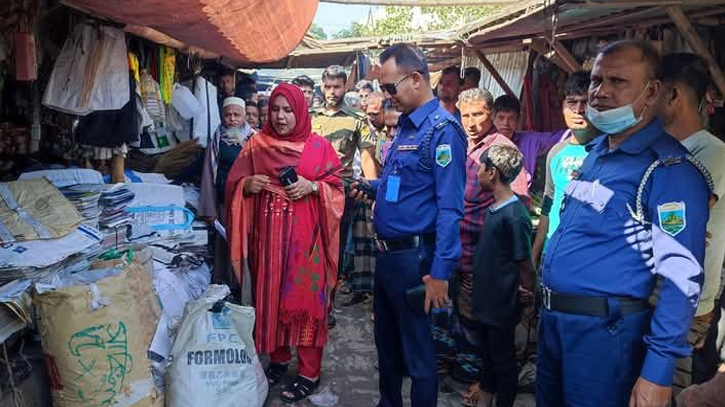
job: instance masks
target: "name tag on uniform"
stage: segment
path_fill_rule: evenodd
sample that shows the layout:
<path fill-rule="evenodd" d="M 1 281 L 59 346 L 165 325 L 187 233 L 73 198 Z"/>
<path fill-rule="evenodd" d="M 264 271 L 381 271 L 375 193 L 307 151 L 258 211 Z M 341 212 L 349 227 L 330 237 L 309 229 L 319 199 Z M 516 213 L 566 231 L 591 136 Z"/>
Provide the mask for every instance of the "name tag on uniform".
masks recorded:
<path fill-rule="evenodd" d="M 398 202 L 399 196 L 400 176 L 396 175 L 390 175 L 387 180 L 386 189 L 386 193 L 385 197 L 386 201 L 391 202 Z"/>
<path fill-rule="evenodd" d="M 397 148 L 398 151 L 414 151 L 418 149 L 418 145 L 399 145 Z"/>

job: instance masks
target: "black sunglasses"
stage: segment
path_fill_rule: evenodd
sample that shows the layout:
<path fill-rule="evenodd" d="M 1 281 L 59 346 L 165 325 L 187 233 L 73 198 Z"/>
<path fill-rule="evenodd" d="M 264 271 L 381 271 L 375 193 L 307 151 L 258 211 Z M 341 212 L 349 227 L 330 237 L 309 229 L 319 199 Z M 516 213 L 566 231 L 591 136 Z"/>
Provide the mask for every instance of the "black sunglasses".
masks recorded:
<path fill-rule="evenodd" d="M 418 71 L 414 71 L 406 75 L 393 84 L 388 83 L 380 85 L 381 89 L 385 92 L 392 96 L 396 95 L 397 93 L 397 87 L 405 80 L 410 77 L 415 73 Z"/>

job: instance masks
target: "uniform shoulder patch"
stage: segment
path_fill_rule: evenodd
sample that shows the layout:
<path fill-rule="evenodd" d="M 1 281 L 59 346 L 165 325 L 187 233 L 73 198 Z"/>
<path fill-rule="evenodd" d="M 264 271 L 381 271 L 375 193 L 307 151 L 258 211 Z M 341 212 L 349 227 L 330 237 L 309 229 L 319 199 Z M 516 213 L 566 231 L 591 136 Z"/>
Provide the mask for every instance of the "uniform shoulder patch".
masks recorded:
<path fill-rule="evenodd" d="M 658 205 L 658 217 L 661 230 L 674 237 L 686 228 L 686 206 L 684 202 L 670 202 L 662 205 Z"/>
<path fill-rule="evenodd" d="M 437 164 L 441 167 L 446 167 L 452 160 L 452 153 L 450 144 L 441 144 L 436 147 L 435 160 Z"/>

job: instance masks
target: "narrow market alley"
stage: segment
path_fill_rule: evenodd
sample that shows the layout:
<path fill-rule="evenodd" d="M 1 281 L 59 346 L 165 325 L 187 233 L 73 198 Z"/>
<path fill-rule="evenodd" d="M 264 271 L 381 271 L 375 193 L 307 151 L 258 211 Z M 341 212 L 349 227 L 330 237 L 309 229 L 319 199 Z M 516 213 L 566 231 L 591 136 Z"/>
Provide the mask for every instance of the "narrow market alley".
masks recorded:
<path fill-rule="evenodd" d="M 317 392 L 319 396 L 334 396 L 338 398 L 336 404 L 319 404 L 319 406 L 360 407 L 376 406 L 378 399 L 378 373 L 376 368 L 377 360 L 373 334 L 373 323 L 369 317 L 371 306 L 363 304 L 349 307 L 338 307 L 337 316 L 337 325 L 330 333 L 330 341 L 325 350 L 322 372 L 322 382 Z M 451 385 L 449 381 L 445 381 L 439 394 L 438 407 L 459 407 L 461 403 L 461 394 L 467 389 L 461 385 Z M 291 406 L 280 401 L 278 396 L 283 386 L 279 385 L 271 389 L 265 407 L 276 407 Z M 535 402 L 533 393 L 519 394 L 515 407 L 535 407 Z M 403 401 L 409 406 L 410 379 L 405 379 Z M 316 406 L 309 399 L 293 405 L 299 407 L 311 407 Z M 295 369 L 291 368 L 282 383 L 287 383 L 294 379 Z"/>
<path fill-rule="evenodd" d="M 0 0 L 0 407 L 372 407 L 482 407 L 485 401 L 471 382 L 483 381 L 499 407 L 534 407 L 538 405 L 725 407 L 725 23 L 725 0 L 108 0 Z M 329 309 L 336 309 L 336 325 L 328 330 Z"/>

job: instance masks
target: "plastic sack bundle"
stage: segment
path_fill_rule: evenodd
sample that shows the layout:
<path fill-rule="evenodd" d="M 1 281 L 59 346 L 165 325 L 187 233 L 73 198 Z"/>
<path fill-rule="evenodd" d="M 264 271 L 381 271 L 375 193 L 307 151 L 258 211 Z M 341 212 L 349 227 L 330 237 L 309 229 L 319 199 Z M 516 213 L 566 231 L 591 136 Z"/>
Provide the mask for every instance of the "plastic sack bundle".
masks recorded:
<path fill-rule="evenodd" d="M 44 239 L 54 239 L 62 237 L 76 230 L 83 220 L 75 206 L 55 187 L 47 180 L 42 178 L 4 183 L 0 183 L 0 243 L 6 243 Z"/>
<path fill-rule="evenodd" d="M 187 303 L 183 321 L 172 350 L 172 360 L 166 380 L 167 388 L 167 407 L 194 407 L 203 406 L 226 407 L 262 407 L 267 397 L 268 385 L 263 368 L 256 352 L 253 337 L 255 309 L 212 300 L 200 300 Z"/>
<path fill-rule="evenodd" d="M 96 282 L 71 286 L 36 295 L 35 299 L 38 321 L 54 407 L 114 406 L 119 407 L 160 407 L 164 405 L 163 396 L 156 391 L 151 372 L 151 363 L 147 358 L 147 352 L 160 312 L 149 273 L 140 261 L 139 256 L 119 274 L 103 278 Z M 106 262 L 98 265 L 103 275 L 109 275 L 106 271 L 116 263 Z"/>

